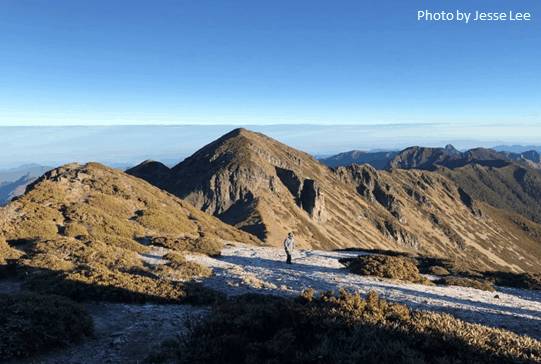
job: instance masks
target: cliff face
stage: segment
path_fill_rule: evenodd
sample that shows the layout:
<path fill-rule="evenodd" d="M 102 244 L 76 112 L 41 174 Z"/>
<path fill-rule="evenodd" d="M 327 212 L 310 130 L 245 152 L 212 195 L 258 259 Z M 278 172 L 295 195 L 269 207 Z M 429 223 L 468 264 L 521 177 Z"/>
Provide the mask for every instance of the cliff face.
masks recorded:
<path fill-rule="evenodd" d="M 263 135 L 238 128 L 204 147 L 172 169 L 167 177 L 160 182 L 163 188 L 227 223 L 253 234 L 272 245 L 279 245 L 289 230 L 295 234 L 299 246 L 328 249 L 346 247 L 361 247 L 415 251 L 421 253 L 455 257 L 487 267 L 502 267 L 510 269 L 539 269 L 541 250 L 538 238 L 525 230 L 539 230 L 540 226 L 526 219 L 529 228 L 524 228 L 513 213 L 499 210 L 478 201 L 452 181 L 436 172 L 413 170 L 378 171 L 366 165 L 329 169 L 307 154 L 289 147 Z"/>

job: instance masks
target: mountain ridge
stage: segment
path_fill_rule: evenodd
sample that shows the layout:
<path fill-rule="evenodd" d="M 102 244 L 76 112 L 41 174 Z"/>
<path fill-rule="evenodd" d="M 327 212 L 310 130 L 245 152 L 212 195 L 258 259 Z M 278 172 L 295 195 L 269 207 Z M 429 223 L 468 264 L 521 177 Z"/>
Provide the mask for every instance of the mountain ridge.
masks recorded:
<path fill-rule="evenodd" d="M 160 183 L 163 188 L 228 223 L 257 236 L 268 244 L 278 245 L 288 231 L 293 231 L 301 247 L 332 249 L 352 246 L 414 251 L 429 254 L 448 255 L 489 266 L 498 266 L 510 269 L 538 269 L 531 259 L 523 260 L 527 254 L 524 249 L 532 249 L 534 256 L 539 250 L 536 239 L 513 221 L 515 215 L 477 201 L 467 192 L 448 178 L 436 172 L 416 170 L 403 170 L 379 171 L 368 166 L 354 166 L 332 169 L 322 164 L 308 154 L 294 149 L 264 135 L 243 129 L 235 129 L 205 146 L 172 169 L 168 178 Z M 491 225 L 494 219 L 505 221 L 505 229 Z M 540 227 L 526 219 L 527 229 L 537 231 Z M 137 168 L 127 171 L 137 176 Z"/>

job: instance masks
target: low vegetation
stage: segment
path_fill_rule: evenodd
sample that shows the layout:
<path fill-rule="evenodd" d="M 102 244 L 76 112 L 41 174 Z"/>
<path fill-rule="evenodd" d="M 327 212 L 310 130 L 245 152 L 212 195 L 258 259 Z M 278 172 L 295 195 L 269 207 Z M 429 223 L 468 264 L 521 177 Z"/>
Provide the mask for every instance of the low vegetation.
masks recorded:
<path fill-rule="evenodd" d="M 194 236 L 181 236 L 177 237 L 167 236 L 161 236 L 151 238 L 152 245 L 160 246 L 177 251 L 186 251 L 204 254 L 215 257 L 220 255 L 223 247 L 222 243 L 216 239 L 204 236 L 192 237 Z"/>
<path fill-rule="evenodd" d="M 339 260 L 353 272 L 358 274 L 378 276 L 384 278 L 399 279 L 411 282 L 426 282 L 422 274 L 435 275 L 441 277 L 433 283 L 445 285 L 453 285 L 469 287 L 490 291 L 494 291 L 496 286 L 535 290 L 541 290 L 541 273 L 523 273 L 492 271 L 484 271 L 476 270 L 452 260 L 442 258 L 426 256 L 416 256 L 408 253 L 374 249 L 368 250 L 362 250 L 376 255 L 367 255 L 354 258 L 347 258 Z M 417 267 L 417 272 L 413 269 L 412 264 Z M 417 277 L 417 273 L 421 274 L 421 280 Z M 353 251 L 359 249 L 344 249 Z"/>
<path fill-rule="evenodd" d="M 212 270 L 209 268 L 193 262 L 187 261 L 183 255 L 177 252 L 171 251 L 162 258 L 168 261 L 164 264 L 157 266 L 154 270 L 159 276 L 168 278 L 169 279 L 177 281 L 184 281 L 195 278 L 202 277 L 207 277 L 212 274 Z"/>
<path fill-rule="evenodd" d="M 62 297 L 55 296 L 39 295 L 26 293 L 13 295 L 0 294 L 0 353 L 1 361 L 16 357 L 26 357 L 77 341 L 93 333 L 93 326 L 91 318 L 82 307 Z"/>
<path fill-rule="evenodd" d="M 193 321 L 186 336 L 164 343 L 161 351 L 149 357 L 147 362 L 206 363 L 414 363 L 531 363 L 541 361 L 541 342 L 503 330 L 467 323 L 446 314 L 412 311 L 403 305 L 388 303 L 371 291 L 365 299 L 359 295 L 342 291 L 337 295 L 330 293 L 315 295 L 313 291 L 308 291 L 296 300 L 271 296 L 247 295 L 227 300 L 216 306 L 211 313 L 201 321 Z"/>
<path fill-rule="evenodd" d="M 501 286 L 505 286 L 519 288 L 524 289 L 537 290 L 541 290 L 541 273 L 523 273 L 501 272 L 486 272 L 485 276 L 495 284 Z"/>
<path fill-rule="evenodd" d="M 439 276 L 446 276 L 450 275 L 450 273 L 446 268 L 439 266 L 432 266 L 428 269 L 428 273 Z"/>
<path fill-rule="evenodd" d="M 452 286 L 457 286 L 468 287 L 488 291 L 495 291 L 493 284 L 486 280 L 479 279 L 475 279 L 459 277 L 444 277 L 434 282 L 437 284 Z"/>
<path fill-rule="evenodd" d="M 207 268 L 184 259 L 185 252 L 220 255 L 222 239 L 256 243 L 256 239 L 196 209 L 187 203 L 154 187 L 139 179 L 95 163 L 66 165 L 49 172 L 28 188 L 28 192 L 0 211 L 0 235 L 6 238 L 0 242 L 0 265 L 17 248 L 23 255 L 14 262 L 15 272 L 25 279 L 24 286 L 38 292 L 63 295 L 79 301 L 100 300 L 119 302 L 168 302 L 205 301 L 214 295 L 189 280 L 210 275 L 211 271 Z M 170 251 L 165 265 L 145 263 L 142 258 L 159 245 L 167 247 Z M 201 294 L 203 298 L 191 296 Z"/>
<path fill-rule="evenodd" d="M 427 284 L 431 284 L 429 280 L 422 276 L 421 276 L 414 259 L 402 256 L 372 255 L 363 255 L 350 259 L 350 258 L 339 260 L 347 266 L 350 271 L 357 274 L 374 276 L 383 278 L 396 279 L 408 282 Z"/>

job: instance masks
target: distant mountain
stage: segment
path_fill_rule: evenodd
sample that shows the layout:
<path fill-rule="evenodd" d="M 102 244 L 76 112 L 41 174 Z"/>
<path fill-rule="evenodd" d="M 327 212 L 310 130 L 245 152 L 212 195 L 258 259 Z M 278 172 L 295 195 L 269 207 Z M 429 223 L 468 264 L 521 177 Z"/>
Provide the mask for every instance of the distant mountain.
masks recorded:
<path fill-rule="evenodd" d="M 12 182 L 4 182 L 0 183 L 0 206 L 7 204 L 12 199 L 17 196 L 22 195 L 25 191 L 26 186 L 35 181 L 37 177 L 30 177 L 30 175 L 26 175 L 21 177 L 17 180 Z"/>
<path fill-rule="evenodd" d="M 390 168 L 412 169 L 434 170 L 439 167 L 456 168 L 464 166 L 472 163 L 489 166 L 498 167 L 507 165 L 510 161 L 507 155 L 487 148 L 479 148 L 471 149 L 465 152 L 457 151 L 452 145 L 448 145 L 444 148 L 410 147 L 398 153 L 389 163 Z"/>
<path fill-rule="evenodd" d="M 438 148 L 414 146 L 405 149 L 399 152 L 371 152 L 351 151 L 320 159 L 322 163 L 334 168 L 341 166 L 347 166 L 353 164 L 369 164 L 378 169 L 389 169 L 393 168 L 410 169 L 435 170 L 439 167 L 454 168 L 458 168 L 470 164 L 476 164 L 495 167 L 501 167 L 507 165 L 512 161 L 524 166 L 541 169 L 541 157 L 539 152 L 532 150 L 519 153 L 501 152 L 487 148 L 476 148 L 461 152 L 449 144 L 443 148 Z"/>
<path fill-rule="evenodd" d="M 35 164 L 26 164 L 15 168 L 0 170 L 0 206 L 7 204 L 11 199 L 24 193 L 26 186 L 31 183 L 48 170 L 52 168 Z"/>
<path fill-rule="evenodd" d="M 51 167 L 35 164 L 26 164 L 14 168 L 6 169 L 0 169 L 0 183 L 5 182 L 14 182 L 18 180 L 24 176 L 34 177 L 38 177 L 47 171 L 51 169 Z"/>
<path fill-rule="evenodd" d="M 356 150 L 342 153 L 333 156 L 319 159 L 323 163 L 331 167 L 347 166 L 353 164 L 369 164 L 378 169 L 384 169 L 388 167 L 389 162 L 399 153 L 394 151 L 367 152 Z"/>
<path fill-rule="evenodd" d="M 227 223 L 255 235 L 268 244 L 279 246 L 287 232 L 293 231 L 299 247 L 325 248 L 356 247 L 402 250 L 456 258 L 467 264 L 494 268 L 536 270 L 541 269 L 541 226 L 513 212 L 493 207 L 477 200 L 450 179 L 437 172 L 416 170 L 394 169 L 390 171 L 379 171 L 367 165 L 355 165 L 331 169 L 310 156 L 261 134 L 242 129 L 236 129 L 207 145 L 168 171 L 160 163 L 146 162 L 127 171 L 153 183 Z M 463 155 L 449 146 L 445 155 Z M 478 155 L 482 156 L 485 152 L 475 151 Z"/>
<path fill-rule="evenodd" d="M 497 151 L 503 152 L 507 152 L 519 154 L 522 153 L 532 150 L 539 152 L 541 152 L 541 145 L 498 145 L 491 148 Z"/>

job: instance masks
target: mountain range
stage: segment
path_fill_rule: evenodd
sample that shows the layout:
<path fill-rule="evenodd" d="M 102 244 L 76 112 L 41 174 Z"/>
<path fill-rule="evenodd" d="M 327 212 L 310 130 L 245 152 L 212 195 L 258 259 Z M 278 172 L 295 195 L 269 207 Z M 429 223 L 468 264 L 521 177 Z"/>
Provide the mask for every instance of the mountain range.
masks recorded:
<path fill-rule="evenodd" d="M 461 152 L 449 144 L 443 148 L 437 148 L 413 146 L 400 151 L 376 152 L 365 152 L 356 150 L 340 153 L 336 155 L 319 159 L 321 162 L 331 167 L 347 166 L 353 164 L 369 164 L 378 169 L 389 169 L 393 168 L 434 170 L 440 167 L 455 168 L 464 166 L 470 164 L 474 164 L 498 167 L 504 166 L 512 162 L 525 166 L 540 169 L 541 167 L 541 155 L 539 151 L 533 150 L 528 150 L 518 153 L 488 148 L 477 148 L 471 149 Z"/>
<path fill-rule="evenodd" d="M 521 159 L 515 161 L 500 153 L 480 148 L 461 153 L 450 146 L 443 148 L 409 148 L 395 155 L 389 170 L 378 170 L 368 165 L 352 165 L 330 168 L 307 154 L 292 148 L 262 134 L 243 129 L 236 129 L 200 149 L 191 156 L 172 168 L 155 161 L 147 161 L 127 171 L 179 197 L 228 224 L 254 235 L 267 244 L 280 245 L 287 232 L 293 232 L 301 247 L 327 249 L 357 247 L 401 250 L 455 258 L 467 264 L 496 269 L 539 271 L 541 263 L 541 228 L 536 200 L 541 189 L 538 178 L 539 172 Z M 509 186 L 508 197 L 493 202 L 498 189 L 509 176 L 518 183 Z M 480 172 L 472 183 L 468 168 L 490 172 L 485 176 Z M 485 196 L 478 191 L 477 180 L 493 193 Z M 483 177 L 491 179 L 489 184 Z"/>
<path fill-rule="evenodd" d="M 323 249 L 356 248 L 384 249 L 451 258 L 476 268 L 521 271 L 541 271 L 541 209 L 537 202 L 541 200 L 541 173 L 535 166 L 535 160 L 480 148 L 461 152 L 450 146 L 443 148 L 409 148 L 395 154 L 382 153 L 386 159 L 392 157 L 387 169 L 377 169 L 368 164 L 352 164 L 331 168 L 304 152 L 297 150 L 264 135 L 244 129 L 235 129 L 212 142 L 171 168 L 157 161 L 146 161 L 124 172 L 97 164 L 69 165 L 54 169 L 28 185 L 25 193 L 0 210 L 0 233 L 15 244 L 46 239 L 76 239 L 82 237 L 137 246 L 141 238 L 171 235 L 177 238 L 204 235 L 278 247 L 288 232 L 294 232 L 298 247 Z M 147 196 L 155 196 L 150 203 Z"/>

